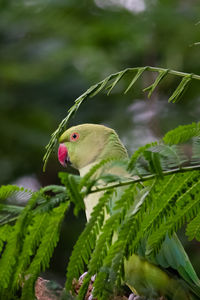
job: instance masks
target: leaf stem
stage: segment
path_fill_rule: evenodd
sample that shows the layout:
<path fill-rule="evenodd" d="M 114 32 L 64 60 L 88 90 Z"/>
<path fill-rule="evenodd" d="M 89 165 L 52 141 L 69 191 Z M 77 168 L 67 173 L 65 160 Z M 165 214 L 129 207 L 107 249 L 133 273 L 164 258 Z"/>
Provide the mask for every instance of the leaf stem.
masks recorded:
<path fill-rule="evenodd" d="M 193 74 L 184 72 L 176 71 L 177 70 L 168 69 L 164 68 L 156 67 L 147 66 L 146 69 L 146 71 L 159 72 L 164 71 L 162 72 L 167 72 L 168 70 L 168 74 L 174 75 L 182 77 L 190 76 L 191 75 L 193 79 L 200 80 L 200 75 Z M 136 68 L 128 68 L 125 70 L 130 71 L 134 71 L 138 70 L 138 67 L 134 67 Z M 112 75 L 118 75 L 116 74 L 121 73 L 119 72 Z"/>
<path fill-rule="evenodd" d="M 156 174 L 150 174 L 152 175 L 148 175 L 141 177 L 136 178 L 138 179 L 130 179 L 126 181 L 119 182 L 111 185 L 105 186 L 107 187 L 95 188 L 95 189 L 90 191 L 90 194 L 115 188 L 132 184 L 136 184 L 135 183 L 147 181 L 155 178 L 159 176 Z M 200 163 L 199 165 L 183 167 L 165 171 L 163 171 L 163 174 L 164 176 L 171 175 L 179 173 L 183 173 L 192 171 L 196 170 L 200 170 Z"/>

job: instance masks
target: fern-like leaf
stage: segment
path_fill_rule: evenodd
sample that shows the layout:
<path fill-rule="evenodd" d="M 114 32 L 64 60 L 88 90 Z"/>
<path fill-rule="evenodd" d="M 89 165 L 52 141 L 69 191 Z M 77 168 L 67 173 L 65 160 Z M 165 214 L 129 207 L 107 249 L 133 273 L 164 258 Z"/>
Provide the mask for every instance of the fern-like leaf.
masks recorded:
<path fill-rule="evenodd" d="M 154 83 L 153 84 L 149 86 L 142 90 L 145 91 L 143 92 L 149 91 L 148 96 L 148 98 L 150 98 L 152 94 L 155 89 L 164 78 L 168 73 L 170 71 L 167 69 L 168 70 L 163 70 L 159 71 L 159 74 L 156 79 Z"/>
<path fill-rule="evenodd" d="M 80 275 L 80 274 L 84 272 L 84 268 L 85 264 L 88 264 L 92 252 L 94 248 L 96 243 L 96 239 L 102 227 L 105 215 L 105 209 L 114 191 L 108 191 L 100 198 L 98 204 L 94 208 L 90 219 L 75 245 L 68 265 L 67 272 L 67 276 L 66 289 L 69 290 L 71 289 L 73 279 L 75 278 L 77 279 Z"/>
<path fill-rule="evenodd" d="M 7 242 L 13 229 L 13 227 L 7 224 L 3 226 L 0 226 L 0 253 L 2 253 L 3 248 L 5 244 L 5 242 Z"/>
<path fill-rule="evenodd" d="M 112 238 L 114 234 L 114 240 L 116 237 L 115 233 L 116 233 L 120 230 L 120 226 L 124 223 L 127 216 L 127 212 L 131 212 L 132 215 L 137 213 L 143 202 L 144 202 L 145 196 L 140 198 L 141 199 L 140 204 L 137 199 L 138 190 L 134 185 L 130 186 L 123 192 L 121 197 L 115 202 L 113 209 L 108 213 L 112 215 L 105 223 L 103 227 L 100 235 L 98 238 L 96 246 L 92 254 L 90 261 L 88 265 L 88 273 L 84 279 L 83 285 L 80 290 L 79 299 L 83 299 L 89 283 L 90 277 L 94 274 L 98 274 L 94 284 L 95 288 L 94 295 L 96 295 L 98 299 L 103 299 L 101 294 L 104 291 L 106 295 L 104 299 L 108 299 L 108 293 L 105 292 L 108 290 L 112 293 L 113 288 L 107 286 L 108 282 L 114 285 L 113 281 L 109 279 L 105 281 L 105 273 L 112 275 L 113 280 L 113 274 L 116 272 L 117 268 L 121 266 L 122 260 L 117 265 L 117 261 L 114 257 L 116 265 L 113 267 L 108 264 L 109 263 L 104 263 L 109 255 L 110 251 L 114 256 L 116 253 L 113 253 Z M 119 233 L 118 243 L 120 243 L 120 246 L 117 244 L 117 257 L 123 257 L 123 251 L 121 252 L 124 246 L 124 239 L 122 242 L 123 246 L 122 248 L 121 241 L 121 234 Z M 117 274 L 121 274 L 118 269 Z M 117 277 L 116 281 L 119 281 L 119 277 Z M 116 194 L 115 196 L 119 195 L 116 190 Z M 127 238 L 127 233 L 125 237 Z M 110 271 L 107 273 L 108 269 Z M 99 285 L 100 281 L 102 283 Z"/>
<path fill-rule="evenodd" d="M 146 145 L 141 147 L 137 150 L 136 150 L 132 156 L 129 161 L 128 168 L 129 172 L 130 171 L 134 168 L 137 161 L 142 154 L 143 156 L 144 151 L 146 151 L 148 149 L 158 145 L 158 142 L 154 141 L 156 142 L 149 143 L 151 144 L 146 144 Z"/>
<path fill-rule="evenodd" d="M 37 252 L 30 265 L 30 266 L 26 272 L 25 277 L 25 281 L 23 287 L 22 296 L 21 300 L 34 299 L 34 284 L 40 272 L 45 270 L 49 266 L 49 262 L 59 238 L 60 227 L 66 211 L 69 206 L 69 202 L 63 203 L 58 207 L 54 208 L 52 212 L 49 215 L 47 226 L 42 238 L 42 240 L 37 250 Z"/>
<path fill-rule="evenodd" d="M 165 144 L 169 144 L 173 145 L 183 143 L 194 137 L 200 136 L 200 122 L 196 123 L 194 123 L 186 125 L 179 126 L 176 128 L 168 132 L 167 133 L 164 137 L 163 140 Z"/>
<path fill-rule="evenodd" d="M 17 267 L 15 273 L 12 284 L 12 290 L 16 290 L 19 285 L 23 286 L 24 277 L 24 273 L 29 265 L 32 257 L 35 255 L 35 252 L 42 239 L 45 232 L 46 228 L 48 225 L 49 214 L 48 213 L 45 213 L 41 214 L 37 214 L 33 219 L 31 223 L 28 227 L 27 233 L 25 238 L 23 244 L 22 250 L 19 256 L 18 261 Z"/>
<path fill-rule="evenodd" d="M 186 230 L 186 234 L 188 237 L 189 241 L 192 241 L 190 240 L 197 239 L 195 240 L 200 241 L 200 212 L 187 226 Z"/>
<path fill-rule="evenodd" d="M 200 210 L 199 196 L 200 192 L 199 185 L 199 171 L 195 171 L 181 176 L 176 174 L 176 180 L 182 177 L 182 183 L 177 187 L 177 181 L 174 185 L 174 191 L 171 195 L 169 205 L 165 211 L 165 214 L 160 214 L 160 218 L 158 223 L 156 227 L 150 236 L 148 242 L 148 246 L 147 253 L 148 255 L 154 252 L 156 253 L 160 247 L 167 233 L 171 236 L 174 232 L 178 230 L 185 222 L 191 220 Z M 163 194 L 162 197 L 163 200 Z"/>
<path fill-rule="evenodd" d="M 33 194 L 33 195 L 24 209 L 17 220 L 12 232 L 11 233 L 8 241 L 7 242 L 6 246 L 1 258 L 0 263 L 0 294 L 4 289 L 8 288 L 11 282 L 14 267 L 15 267 L 23 242 L 24 236 L 26 232 L 26 226 L 29 222 L 29 220 L 31 216 L 31 211 L 34 207 L 36 203 L 37 199 L 38 193 Z"/>

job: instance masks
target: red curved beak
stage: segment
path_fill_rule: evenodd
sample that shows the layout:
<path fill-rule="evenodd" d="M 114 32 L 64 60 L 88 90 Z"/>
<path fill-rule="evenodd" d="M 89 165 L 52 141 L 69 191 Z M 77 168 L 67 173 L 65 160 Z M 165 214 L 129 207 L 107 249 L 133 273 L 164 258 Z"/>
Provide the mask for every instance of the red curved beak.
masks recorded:
<path fill-rule="evenodd" d="M 60 144 L 58 150 L 58 159 L 61 164 L 66 167 L 67 166 L 68 156 L 68 152 L 67 148 L 64 144 Z"/>

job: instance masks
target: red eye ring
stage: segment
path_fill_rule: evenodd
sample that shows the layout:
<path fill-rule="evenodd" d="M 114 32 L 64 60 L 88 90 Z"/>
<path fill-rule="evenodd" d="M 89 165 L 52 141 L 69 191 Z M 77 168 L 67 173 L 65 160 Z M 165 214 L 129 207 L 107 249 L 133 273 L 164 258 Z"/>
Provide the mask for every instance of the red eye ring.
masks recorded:
<path fill-rule="evenodd" d="M 70 137 L 70 141 L 75 141 L 79 139 L 79 133 L 75 132 L 71 134 Z"/>

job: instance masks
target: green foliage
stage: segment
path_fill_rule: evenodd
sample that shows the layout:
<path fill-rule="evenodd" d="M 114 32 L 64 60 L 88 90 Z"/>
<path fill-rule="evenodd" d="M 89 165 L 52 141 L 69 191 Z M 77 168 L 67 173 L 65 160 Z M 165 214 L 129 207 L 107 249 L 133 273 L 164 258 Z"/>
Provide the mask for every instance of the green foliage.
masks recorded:
<path fill-rule="evenodd" d="M 189 240 L 197 239 L 195 240 L 200 241 L 200 214 L 198 214 L 187 226 L 186 231 L 186 235 L 187 235 Z"/>
<path fill-rule="evenodd" d="M 49 266 L 49 262 L 52 255 L 54 249 L 57 244 L 59 237 L 60 226 L 65 214 L 65 213 L 69 206 L 69 202 L 61 204 L 57 207 L 53 209 L 48 218 L 48 222 L 46 228 L 43 232 L 42 238 L 39 246 L 35 255 L 34 259 L 26 270 L 24 278 L 25 280 L 22 293 L 22 300 L 29 299 L 34 299 L 34 286 L 35 282 L 41 271 L 45 271 L 45 269 Z"/>
<path fill-rule="evenodd" d="M 0 224 L 2 225 L 8 221 L 12 221 L 16 219 L 23 209 L 22 207 L 15 205 L 8 205 L 10 204 L 4 205 L 5 200 L 11 199 L 17 199 L 17 201 L 20 201 L 21 198 L 24 198 L 28 200 L 31 196 L 31 191 L 26 190 L 17 186 L 8 185 L 6 186 L 1 186 L 0 191 L 0 209 L 1 213 L 0 220 Z"/>
<path fill-rule="evenodd" d="M 180 126 L 179 126 L 173 130 L 169 131 L 164 137 L 163 140 L 165 144 L 178 144 L 183 143 L 194 137 L 200 136 L 200 122 L 196 123 L 193 123 L 188 125 Z"/>
<path fill-rule="evenodd" d="M 65 213 L 73 201 L 75 216 L 84 208 L 84 198 L 98 192 L 99 200 L 93 211 L 90 219 L 74 247 L 67 270 L 66 291 L 71 291 L 73 280 L 78 278 L 84 271 L 89 271 L 85 277 L 78 296 L 79 300 L 84 299 L 91 277 L 96 273 L 96 279 L 94 283 L 94 297 L 100 300 L 105 300 L 120 286 L 124 279 L 124 261 L 134 253 L 143 253 L 147 260 L 155 261 L 166 237 L 172 237 L 179 228 L 186 224 L 186 234 L 189 240 L 195 239 L 200 240 L 200 230 L 198 225 L 200 212 L 199 196 L 200 192 L 200 136 L 199 123 L 193 123 L 189 125 L 180 126 L 167 133 L 162 140 L 153 142 L 136 150 L 129 160 L 119 160 L 114 157 L 102 161 L 95 165 L 82 179 L 78 176 L 65 173 L 58 174 L 64 186 L 48 186 L 36 192 L 32 192 L 16 186 L 1 186 L 0 191 L 0 248 L 1 252 L 0 265 L 0 296 L 7 300 L 21 295 L 21 299 L 34 299 L 34 285 L 40 272 L 47 269 L 55 247 L 59 239 L 60 229 Z M 166 69 L 150 67 L 141 68 L 129 68 L 117 73 L 113 74 L 90 88 L 76 100 L 74 105 L 69 109 L 67 117 L 62 121 L 57 130 L 53 133 L 44 158 L 44 168 L 49 157 L 68 121 L 75 113 L 86 98 L 95 96 L 101 91 L 106 90 L 109 94 L 125 75 L 134 75 L 125 92 L 129 91 L 145 71 L 159 72 L 153 84 L 144 89 L 150 97 L 155 89 L 168 74 L 179 76 L 183 78 L 181 82 L 168 101 L 176 102 L 192 79 L 200 79 L 199 75 L 193 75 Z M 126 177 L 113 175 L 108 172 L 110 168 L 119 166 L 128 172 Z M 14 199 L 16 203 L 23 195 L 29 200 L 26 206 L 12 205 L 9 201 Z M 189 156 L 181 144 L 188 142 L 191 151 Z M 184 270 L 181 265 L 178 271 L 184 278 Z M 189 283 L 196 284 L 196 273 L 193 277 Z M 145 241 L 145 247 L 141 246 Z"/>
<path fill-rule="evenodd" d="M 7 300 L 22 289 L 21 299 L 34 299 L 34 284 L 41 271 L 47 268 L 54 249 L 59 239 L 59 230 L 66 211 L 72 201 L 75 206 L 74 213 L 77 214 L 84 207 L 83 198 L 93 193 L 100 193 L 100 199 L 93 211 L 90 219 L 74 247 L 67 270 L 66 290 L 71 290 L 73 279 L 77 279 L 85 270 L 89 271 L 85 277 L 77 299 L 83 299 L 92 275 L 97 274 L 94 286 L 94 296 L 101 300 L 107 299 L 114 289 L 121 285 L 124 278 L 124 260 L 129 258 L 133 253 L 141 253 L 141 246 L 145 237 L 145 249 L 142 254 L 152 262 L 161 248 L 167 234 L 170 238 L 181 226 L 186 225 L 186 234 L 189 240 L 195 239 L 199 240 L 199 224 L 200 206 L 199 202 L 200 186 L 200 158 L 199 135 L 199 123 L 193 124 L 179 127 L 167 133 L 162 140 L 148 144 L 138 149 L 129 160 L 121 160 L 113 158 L 104 160 L 92 167 L 90 171 L 82 178 L 78 176 L 65 173 L 59 173 L 63 186 L 48 186 L 35 193 L 13 186 L 4 186 L 0 187 L 1 207 L 0 247 L 2 252 L 0 263 L 0 292 Z M 30 198 L 26 207 L 12 206 L 8 199 L 20 197 L 21 193 Z M 108 169 L 118 165 L 123 168 L 129 173 L 129 177 L 118 176 L 109 174 Z M 180 144 L 189 140 L 191 149 L 195 151 L 188 156 L 183 150 Z"/>
<path fill-rule="evenodd" d="M 36 195 L 32 196 L 27 205 L 19 216 L 7 242 L 1 258 L 0 265 L 0 271 L 1 269 L 0 276 L 1 280 L 0 287 L 0 291 L 9 287 L 11 281 L 13 270 L 16 264 L 18 256 L 20 252 L 22 246 L 23 240 L 24 235 L 26 231 L 26 226 L 27 226 L 30 219 L 31 211 L 35 205 L 37 198 L 36 194 Z"/>
<path fill-rule="evenodd" d="M 79 293 L 78 299 L 83 299 L 86 292 L 92 275 L 97 274 L 94 285 L 94 289 L 93 296 L 99 299 L 108 299 L 110 292 L 112 292 L 114 287 L 120 285 L 123 278 L 123 269 L 124 259 L 130 257 L 134 251 L 136 254 L 140 249 L 144 236 L 146 240 L 145 255 L 147 259 L 154 259 L 161 247 L 167 233 L 170 238 L 180 228 L 188 222 L 190 222 L 186 228 L 187 236 L 191 239 L 198 236 L 195 225 L 198 221 L 196 216 L 200 213 L 199 196 L 200 191 L 199 184 L 200 177 L 199 168 L 199 159 L 195 168 L 190 166 L 193 157 L 188 157 L 175 145 L 166 145 L 161 141 L 158 143 L 153 143 L 140 148 L 129 161 L 124 163 L 131 174 L 140 174 L 140 181 L 145 181 L 145 188 L 138 184 L 138 179 L 134 179 L 125 181 L 122 177 L 120 184 L 116 184 L 103 188 L 96 188 L 97 191 L 115 190 L 115 196 L 119 191 L 119 187 L 125 185 L 130 186 L 119 197 L 114 206 L 108 213 L 112 216 L 103 222 L 102 217 L 104 214 L 105 208 L 100 201 L 94 210 L 92 219 L 87 225 L 74 248 L 68 270 L 66 288 L 71 289 L 72 278 L 78 278 L 81 273 L 87 269 L 88 273 L 85 277 Z M 105 166 L 110 161 L 105 161 L 93 167 L 87 175 L 82 180 L 85 186 L 90 185 L 89 193 L 94 192 L 96 182 L 91 177 L 97 172 L 99 167 Z M 191 126 L 188 125 L 179 130 L 179 134 L 185 135 L 191 139 L 196 136 L 196 132 L 191 133 Z M 90 228 L 90 232 L 94 233 L 98 222 L 97 216 L 101 217 L 101 222 L 96 233 L 91 235 L 91 241 L 85 240 L 88 233 L 88 228 Z M 113 243 L 113 238 L 117 233 L 118 238 Z M 173 134 L 176 129 L 167 135 L 169 136 Z M 184 168 L 185 161 L 189 166 Z M 146 160 L 146 168 L 142 167 Z M 91 227 L 95 219 L 97 223 Z M 81 244 L 83 249 L 80 254 Z M 89 242 L 93 245 L 88 246 Z M 106 200 L 106 193 L 105 198 L 101 198 Z M 73 266 L 76 267 L 74 271 Z"/>
<path fill-rule="evenodd" d="M 67 201 L 66 192 L 67 190 L 53 187 L 50 189 L 44 189 L 52 192 L 57 191 L 57 201 L 55 201 L 55 195 L 51 197 L 51 198 L 45 194 L 43 189 L 37 192 L 31 193 L 32 195 L 27 205 L 16 213 L 20 214 L 14 220 L 13 215 L 7 216 L 7 223 L 11 223 L 11 225 L 5 224 L 0 227 L 0 248 L 1 246 L 0 273 L 1 280 L 0 287 L 0 294 L 3 299 L 11 299 L 16 295 L 16 291 L 19 291 L 23 285 L 22 299 L 35 299 L 34 294 L 34 284 L 41 270 L 45 270 L 48 265 L 54 249 L 59 239 L 60 226 L 66 211 L 69 206 L 69 201 Z M 28 193 L 30 197 L 30 193 L 21 188 L 14 186 L 4 186 L 0 188 L 1 199 L 4 199 L 4 204 L 1 204 L 2 211 L 9 211 L 6 206 L 10 207 L 10 205 L 6 203 L 11 195 L 17 199 L 19 199 L 18 192 Z M 62 189 L 62 197 L 60 197 L 61 193 Z"/>

